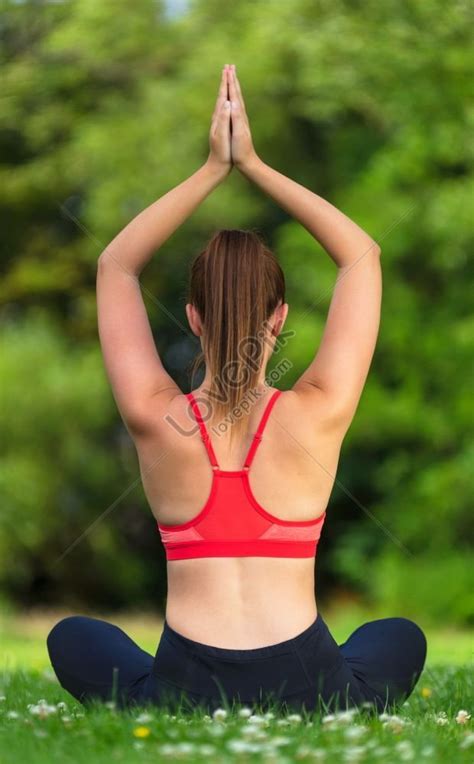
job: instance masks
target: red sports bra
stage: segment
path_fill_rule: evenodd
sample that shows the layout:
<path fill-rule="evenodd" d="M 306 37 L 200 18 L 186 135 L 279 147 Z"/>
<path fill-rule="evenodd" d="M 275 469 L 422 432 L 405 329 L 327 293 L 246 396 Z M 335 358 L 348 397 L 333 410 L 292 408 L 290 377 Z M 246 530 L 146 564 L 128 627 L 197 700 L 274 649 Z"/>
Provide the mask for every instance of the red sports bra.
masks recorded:
<path fill-rule="evenodd" d="M 273 405 L 282 392 L 277 389 L 268 402 L 244 463 L 243 470 L 229 471 L 220 469 L 206 428 L 196 401 L 192 393 L 187 394 L 199 427 L 213 470 L 213 478 L 209 497 L 200 512 L 190 521 L 177 525 L 165 525 L 157 523 L 168 561 L 201 557 L 235 557 L 246 556 L 299 558 L 315 556 L 317 546 L 326 512 L 313 521 L 285 521 L 270 514 L 259 504 L 253 494 L 249 483 L 248 472 Z"/>

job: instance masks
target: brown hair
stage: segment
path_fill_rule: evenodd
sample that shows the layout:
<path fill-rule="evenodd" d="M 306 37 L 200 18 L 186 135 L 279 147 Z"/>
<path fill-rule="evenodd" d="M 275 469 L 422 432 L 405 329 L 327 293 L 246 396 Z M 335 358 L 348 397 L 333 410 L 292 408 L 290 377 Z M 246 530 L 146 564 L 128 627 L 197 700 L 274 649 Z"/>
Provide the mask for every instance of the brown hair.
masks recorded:
<path fill-rule="evenodd" d="M 203 330 L 203 351 L 198 354 L 192 366 L 192 376 L 204 362 L 213 375 L 209 392 L 211 416 L 204 405 L 199 402 L 203 418 L 208 424 L 218 425 L 227 415 L 231 416 L 230 439 L 245 428 L 245 408 L 239 416 L 231 414 L 247 392 L 256 387 L 261 371 L 265 340 L 268 330 L 267 321 L 277 306 L 285 301 L 285 281 L 283 272 L 275 256 L 254 230 L 224 229 L 214 233 L 203 251 L 199 253 L 191 264 L 188 295 L 188 301 L 198 310 Z"/>

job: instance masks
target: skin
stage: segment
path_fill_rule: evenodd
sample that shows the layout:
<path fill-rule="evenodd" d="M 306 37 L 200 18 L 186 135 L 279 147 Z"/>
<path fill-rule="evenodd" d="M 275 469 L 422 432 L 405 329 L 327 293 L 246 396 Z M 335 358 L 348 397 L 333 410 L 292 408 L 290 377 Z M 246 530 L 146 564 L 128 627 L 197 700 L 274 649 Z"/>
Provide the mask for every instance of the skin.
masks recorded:
<path fill-rule="evenodd" d="M 98 328 L 105 366 L 119 411 L 136 447 L 144 489 L 155 519 L 166 525 L 185 523 L 198 515 L 209 494 L 213 474 L 203 444 L 188 413 L 188 400 L 163 367 L 155 345 L 137 279 L 155 252 L 224 179 L 235 167 L 312 233 L 334 261 L 337 273 L 325 329 L 313 360 L 291 389 L 286 389 L 275 404 L 248 476 L 256 500 L 271 514 L 283 520 L 312 520 L 324 513 L 334 484 L 342 442 L 356 411 L 372 359 L 379 327 L 382 284 L 379 246 L 368 234 L 328 201 L 270 167 L 255 152 L 241 87 L 234 67 L 226 66 L 223 70 L 209 135 L 210 153 L 205 163 L 192 175 L 140 213 L 113 240 L 99 257 L 97 277 Z M 172 628 L 194 640 L 221 647 L 249 649 L 288 640 L 308 627 L 317 616 L 314 558 L 241 557 L 237 558 L 200 558 L 167 562 L 168 590 L 166 617 Z M 211 436 L 221 470 L 240 469 L 273 387 L 266 391 L 250 410 L 247 437 L 231 447 L 227 435 Z M 267 351 L 260 378 L 262 389 L 272 344 L 283 328 L 289 310 L 287 303 L 278 306 L 269 320 Z M 185 310 L 192 332 L 203 340 L 199 313 L 188 303 Z M 204 392 L 212 373 L 208 368 L 203 382 L 194 395 Z M 172 418 L 182 430 L 170 427 L 165 417 Z M 283 351 L 291 358 L 291 344 Z"/>

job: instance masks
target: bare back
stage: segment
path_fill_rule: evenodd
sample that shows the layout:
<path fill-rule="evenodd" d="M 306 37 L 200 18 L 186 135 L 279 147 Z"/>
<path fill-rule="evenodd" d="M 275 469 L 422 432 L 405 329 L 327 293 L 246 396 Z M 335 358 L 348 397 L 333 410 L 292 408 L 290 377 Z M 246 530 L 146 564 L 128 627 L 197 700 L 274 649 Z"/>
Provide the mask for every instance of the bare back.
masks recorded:
<path fill-rule="evenodd" d="M 305 629 L 315 618 L 317 613 L 314 589 L 315 558 L 234 557 L 211 557 L 168 561 L 168 592 L 166 618 L 173 628 L 191 639 L 216 646 L 246 649 L 282 641 Z M 264 436 L 250 470 L 249 479 L 255 498 L 270 513 L 282 520 L 314 520 L 325 511 L 334 482 L 342 439 L 340 430 L 329 424 L 315 390 L 284 391 L 269 416 Z M 175 395 L 167 400 L 158 400 L 153 416 L 156 423 L 155 433 L 137 446 L 144 489 L 154 516 L 161 524 L 183 524 L 196 517 L 208 498 L 212 481 L 212 471 L 203 442 L 190 421 L 188 401 L 184 395 Z M 211 440 L 221 468 L 225 470 L 240 469 L 265 405 L 272 393 L 270 389 L 250 410 L 248 436 L 230 451 L 228 437 L 211 433 Z M 165 415 L 177 426 L 170 426 L 164 419 Z"/>

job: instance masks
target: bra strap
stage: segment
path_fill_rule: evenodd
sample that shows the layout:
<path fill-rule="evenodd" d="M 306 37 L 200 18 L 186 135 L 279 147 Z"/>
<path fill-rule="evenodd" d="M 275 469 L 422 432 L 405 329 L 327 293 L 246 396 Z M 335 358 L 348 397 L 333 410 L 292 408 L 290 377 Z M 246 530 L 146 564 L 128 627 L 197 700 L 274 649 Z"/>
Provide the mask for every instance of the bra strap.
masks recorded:
<path fill-rule="evenodd" d="M 257 430 L 254 436 L 245 460 L 243 469 L 248 470 L 253 460 L 254 456 L 259 444 L 261 441 L 264 429 L 272 408 L 282 391 L 280 390 L 276 390 L 271 397 L 267 404 Z"/>
<path fill-rule="evenodd" d="M 196 400 L 192 393 L 188 393 L 186 396 L 190 402 L 197 422 L 199 426 L 201 436 L 207 451 L 211 464 L 215 469 L 219 469 L 219 467 L 211 441 L 209 434 L 202 418 L 200 410 Z"/>

